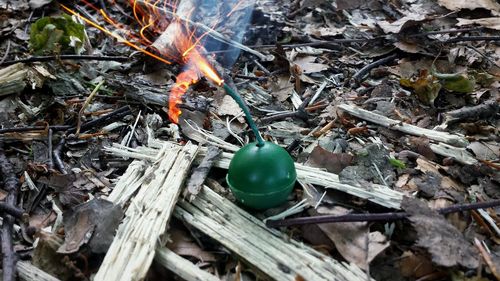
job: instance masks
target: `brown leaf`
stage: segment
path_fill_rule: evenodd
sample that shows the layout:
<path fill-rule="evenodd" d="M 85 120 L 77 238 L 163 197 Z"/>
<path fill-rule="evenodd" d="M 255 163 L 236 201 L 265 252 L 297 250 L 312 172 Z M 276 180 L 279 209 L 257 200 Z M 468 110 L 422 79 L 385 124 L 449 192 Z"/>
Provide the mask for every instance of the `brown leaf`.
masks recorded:
<path fill-rule="evenodd" d="M 320 146 L 316 146 L 310 154 L 306 164 L 310 166 L 320 168 L 324 168 L 328 171 L 336 174 L 340 173 L 343 169 L 351 164 L 354 158 L 353 156 L 347 153 L 333 153 L 324 149 Z"/>
<path fill-rule="evenodd" d="M 418 237 L 417 245 L 427 249 L 432 256 L 433 262 L 441 266 L 450 267 L 460 265 L 469 268 L 476 268 L 479 264 L 477 250 L 464 238 L 463 234 L 448 222 L 443 216 L 432 210 L 422 201 L 405 197 L 402 203 L 402 208 L 410 215 L 409 219 L 417 231 Z"/>
<path fill-rule="evenodd" d="M 373 232 L 369 232 L 369 228 L 367 222 L 355 222 L 353 223 L 330 223 L 318 225 L 323 232 L 333 241 L 338 251 L 347 261 L 355 263 L 358 266 L 363 269 L 367 269 L 371 261 L 379 254 L 389 247 L 390 243 L 383 234 L 377 231 Z M 319 214 L 342 215 L 349 213 L 349 210 L 340 207 L 336 207 L 332 209 L 328 209 L 324 207 L 321 207 L 317 209 Z"/>
<path fill-rule="evenodd" d="M 80 246 L 89 242 L 92 252 L 99 253 L 105 253 L 111 244 L 114 237 L 114 231 L 118 226 L 123 216 L 123 211 L 120 207 L 104 199 L 93 199 L 93 200 L 77 206 L 63 213 L 63 221 L 65 229 L 65 239 L 64 244 L 59 247 L 58 253 L 73 253 L 79 250 Z"/>
<path fill-rule="evenodd" d="M 462 9 L 466 9 L 473 10 L 480 8 L 486 9 L 492 11 L 497 16 L 500 12 L 500 4 L 494 0 L 438 0 L 438 4 L 445 7 L 450 10 L 454 11 L 458 11 Z"/>
<path fill-rule="evenodd" d="M 434 272 L 434 267 L 431 261 L 428 256 L 417 253 L 414 253 L 410 251 L 405 251 L 400 258 L 399 265 L 401 272 L 402 277 L 412 277 L 416 279 Z"/>
<path fill-rule="evenodd" d="M 185 231 L 175 228 L 169 229 L 170 241 L 167 245 L 168 248 L 177 254 L 182 256 L 186 256 L 193 257 L 203 262 L 212 262 L 216 260 L 215 256 L 211 253 L 203 250 L 195 243 Z"/>

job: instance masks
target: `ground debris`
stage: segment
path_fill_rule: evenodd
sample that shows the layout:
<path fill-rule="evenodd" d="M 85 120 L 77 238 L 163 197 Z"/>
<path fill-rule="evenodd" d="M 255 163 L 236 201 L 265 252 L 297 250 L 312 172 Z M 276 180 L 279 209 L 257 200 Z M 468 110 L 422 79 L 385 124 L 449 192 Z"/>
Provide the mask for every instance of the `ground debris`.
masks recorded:
<path fill-rule="evenodd" d="M 470 243 L 466 241 L 462 233 L 436 212 L 427 207 L 425 202 L 415 199 L 404 199 L 402 205 L 403 209 L 410 214 L 409 219 L 417 231 L 418 236 L 417 245 L 426 248 L 432 255 L 432 259 L 436 264 L 447 267 L 451 267 L 459 265 L 469 268 L 477 268 L 479 265 L 478 254 L 476 250 Z"/>

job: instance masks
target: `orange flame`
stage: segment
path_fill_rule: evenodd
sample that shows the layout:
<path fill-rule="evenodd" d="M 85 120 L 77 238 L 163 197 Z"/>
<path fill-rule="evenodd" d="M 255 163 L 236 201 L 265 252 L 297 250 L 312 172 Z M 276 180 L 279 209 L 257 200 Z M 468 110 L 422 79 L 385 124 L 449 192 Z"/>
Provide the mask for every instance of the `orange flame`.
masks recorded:
<path fill-rule="evenodd" d="M 178 0 L 129 0 L 132 15 L 139 27 L 135 35 L 130 32 L 130 27 L 119 23 L 114 20 L 103 10 L 95 6 L 86 0 L 80 0 L 87 6 L 94 10 L 101 15 L 105 23 L 110 25 L 115 29 L 111 31 L 102 25 L 94 21 L 83 16 L 62 4 L 59 5 L 69 13 L 79 17 L 88 24 L 123 43 L 157 60 L 170 65 L 173 60 L 187 65 L 187 69 L 176 77 L 176 82 L 172 88 L 169 99 L 169 107 L 168 116 L 171 121 L 177 123 L 182 112 L 179 107 L 182 102 L 182 96 L 185 94 L 189 87 L 198 81 L 202 75 L 216 84 L 221 86 L 224 82 L 203 55 L 199 45 L 202 38 L 208 34 L 207 31 L 197 38 L 195 37 L 196 29 L 191 27 L 176 16 Z M 146 49 L 152 44 L 151 38 L 163 32 L 168 25 L 176 25 L 176 30 L 174 46 L 176 50 L 157 50 L 161 54 L 156 54 Z M 245 0 L 241 0 L 226 16 L 230 16 L 241 4 Z M 170 20 L 165 14 L 171 15 Z M 120 32 L 125 36 L 118 35 Z M 115 1 L 110 1 L 113 5 Z M 211 28 L 215 28 L 216 24 Z"/>

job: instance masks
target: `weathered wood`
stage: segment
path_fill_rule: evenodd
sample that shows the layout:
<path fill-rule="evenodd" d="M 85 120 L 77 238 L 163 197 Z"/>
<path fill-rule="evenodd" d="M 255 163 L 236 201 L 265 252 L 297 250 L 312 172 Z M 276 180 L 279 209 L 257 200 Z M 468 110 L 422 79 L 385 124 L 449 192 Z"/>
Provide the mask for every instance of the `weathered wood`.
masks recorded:
<path fill-rule="evenodd" d="M 213 275 L 199 268 L 188 260 L 181 257 L 167 248 L 163 247 L 164 248 L 158 248 L 155 256 L 155 260 L 166 268 L 173 272 L 183 279 L 187 281 L 220 281 L 220 279 Z"/>
<path fill-rule="evenodd" d="M 133 192 L 138 189 L 137 193 L 131 201 L 124 218 L 97 274 L 93 280 L 118 280 L 122 281 L 133 280 L 144 280 L 155 254 L 155 250 L 162 234 L 164 233 L 180 192 L 184 180 L 192 162 L 198 151 L 198 146 L 187 143 L 184 147 L 179 146 L 167 149 L 167 144 L 157 152 L 155 159 L 157 159 L 141 177 L 139 172 L 145 166 L 132 168 L 137 170 L 135 174 L 131 172 L 126 175 L 135 179 L 136 189 L 132 190 L 128 189 L 120 195 L 112 198 L 123 204 L 123 199 L 131 196 L 129 192 Z M 122 184 L 114 188 L 126 188 Z"/>
<path fill-rule="evenodd" d="M 388 128 L 406 133 L 417 136 L 424 136 L 430 139 L 435 141 L 442 142 L 455 146 L 460 147 L 464 147 L 468 145 L 468 141 L 462 136 L 452 134 L 444 132 L 427 129 L 404 123 L 400 121 L 394 120 L 378 114 L 363 109 L 353 105 L 342 104 L 338 106 L 338 107 L 352 115 L 362 119 Z"/>
<path fill-rule="evenodd" d="M 190 203 L 185 201 L 179 202 L 174 212 L 174 216 L 196 228 L 225 246 L 244 260 L 275 280 L 347 280 L 351 281 L 358 280 L 372 280 L 360 269 L 353 264 L 341 263 L 307 246 L 285 237 L 281 233 L 269 229 L 262 222 L 205 186 L 195 199 Z"/>
<path fill-rule="evenodd" d="M 22 63 L 19 63 L 0 69 L 0 96 L 8 95 L 22 91 L 26 86 L 25 80 L 28 72 L 28 68 Z"/>
<path fill-rule="evenodd" d="M 17 268 L 18 274 L 20 279 L 26 281 L 58 281 L 60 280 L 56 278 L 46 272 L 26 261 L 20 261 L 18 262 L 17 263 Z"/>
<path fill-rule="evenodd" d="M 382 185 L 373 184 L 368 187 L 344 184 L 339 181 L 338 175 L 317 168 L 311 167 L 296 163 L 298 181 L 299 180 L 305 183 L 313 184 L 342 191 L 357 197 L 362 198 L 389 208 L 400 209 L 400 205 L 403 197 L 402 193 L 388 188 Z M 146 160 L 153 160 L 157 154 L 160 147 L 166 145 L 164 141 L 155 140 L 150 143 L 150 147 L 138 147 L 134 149 L 114 144 L 113 147 L 104 148 L 108 151 L 118 156 L 129 157 Z M 223 152 L 219 158 L 214 162 L 214 166 L 223 169 L 227 169 L 231 160 L 234 155 L 233 153 Z M 202 147 L 194 163 L 199 163 L 206 153 L 206 148 Z M 169 142 L 169 143 L 174 148 L 177 144 Z M 215 145 L 222 146 L 220 143 L 211 143 Z"/>

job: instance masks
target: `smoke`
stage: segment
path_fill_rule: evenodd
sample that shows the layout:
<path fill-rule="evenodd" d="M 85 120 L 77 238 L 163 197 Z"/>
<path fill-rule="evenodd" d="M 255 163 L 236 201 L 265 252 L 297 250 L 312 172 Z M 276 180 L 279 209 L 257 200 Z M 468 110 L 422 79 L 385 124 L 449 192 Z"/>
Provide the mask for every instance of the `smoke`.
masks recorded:
<path fill-rule="evenodd" d="M 228 38 L 239 43 L 243 41 L 246 32 L 250 22 L 255 4 L 255 0 L 227 0 L 223 1 L 215 0 L 199 0 L 200 4 L 195 14 L 194 20 L 210 27 L 215 27 L 214 29 L 224 35 Z M 219 41 L 210 36 L 206 36 L 203 42 L 203 45 L 207 51 L 216 53 L 216 57 L 220 64 L 226 67 L 231 67 L 236 61 L 240 53 L 240 49 Z"/>

